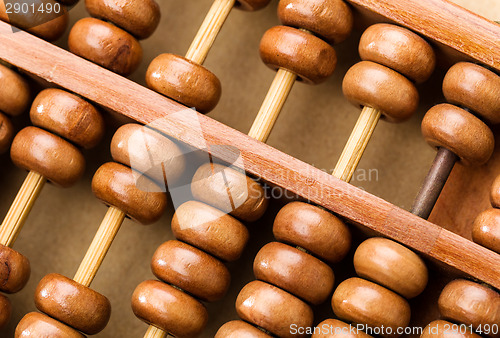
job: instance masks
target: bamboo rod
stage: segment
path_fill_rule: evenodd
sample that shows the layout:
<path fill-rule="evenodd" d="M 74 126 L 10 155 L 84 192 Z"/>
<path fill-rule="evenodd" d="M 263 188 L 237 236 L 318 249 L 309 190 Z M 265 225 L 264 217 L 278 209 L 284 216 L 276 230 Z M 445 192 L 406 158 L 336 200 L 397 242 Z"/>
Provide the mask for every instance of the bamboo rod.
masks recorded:
<path fill-rule="evenodd" d="M 150 325 L 147 330 L 144 336 L 144 338 L 164 338 L 168 337 L 168 334 L 164 331 L 154 326 Z"/>

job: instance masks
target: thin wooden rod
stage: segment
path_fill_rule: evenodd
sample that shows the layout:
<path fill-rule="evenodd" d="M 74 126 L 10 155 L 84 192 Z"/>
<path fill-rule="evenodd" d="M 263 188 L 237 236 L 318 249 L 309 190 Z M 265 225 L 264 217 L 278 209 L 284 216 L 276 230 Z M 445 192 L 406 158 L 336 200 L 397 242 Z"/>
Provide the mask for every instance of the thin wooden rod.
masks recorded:
<path fill-rule="evenodd" d="M 144 336 L 144 338 L 165 338 L 169 336 L 166 332 L 154 326 L 150 325 L 147 330 Z"/>

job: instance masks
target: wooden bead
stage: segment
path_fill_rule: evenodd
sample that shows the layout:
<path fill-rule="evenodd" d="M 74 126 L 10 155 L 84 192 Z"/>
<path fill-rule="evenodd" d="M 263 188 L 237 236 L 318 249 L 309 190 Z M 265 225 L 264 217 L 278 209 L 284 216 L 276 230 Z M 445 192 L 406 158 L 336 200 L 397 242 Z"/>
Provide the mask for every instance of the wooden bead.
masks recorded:
<path fill-rule="evenodd" d="M 351 11 L 347 4 L 341 0 L 280 0 L 278 7 L 278 15 L 280 20 L 283 25 L 306 29 L 334 44 L 342 42 L 350 35 L 353 25 L 353 16 Z"/>
<path fill-rule="evenodd" d="M 500 76 L 478 65 L 466 62 L 460 62 L 451 67 L 444 78 L 443 85 L 443 92 L 448 102 L 466 107 L 478 114 L 489 123 L 494 124 L 500 123 Z"/>
<path fill-rule="evenodd" d="M 473 225 L 472 232 L 472 237 L 473 241 L 498 253 L 500 253 L 500 209 L 493 208 L 484 211 L 476 217 Z"/>
<path fill-rule="evenodd" d="M 89 103 L 83 99 L 75 95 L 60 89 L 46 89 L 39 93 L 34 101 L 30 111 L 30 119 L 34 125 L 52 132 L 84 148 L 88 149 L 97 145 L 103 137 L 105 131 L 105 127 L 103 119 L 100 113 Z"/>
<path fill-rule="evenodd" d="M 129 0 L 125 1 L 111 0 L 86 0 L 85 3 L 87 9 L 91 16 L 111 22 L 127 31 L 139 39 L 144 39 L 150 36 L 156 29 L 159 23 L 161 15 L 159 5 L 153 0 Z"/>
<path fill-rule="evenodd" d="M 5 153 L 9 148 L 15 133 L 14 128 L 9 118 L 4 115 L 5 114 L 0 113 L 0 154 Z"/>
<path fill-rule="evenodd" d="M 461 327 L 456 324 L 451 323 L 443 320 L 435 320 L 429 324 L 424 328 L 420 338 L 480 338 L 480 336 L 476 334 L 471 332 L 467 327 Z"/>
<path fill-rule="evenodd" d="M 30 103 L 30 88 L 28 82 L 20 75 L 14 71 L 0 64 L 0 111 L 8 115 L 15 116 L 19 115 L 26 111 Z"/>
<path fill-rule="evenodd" d="M 25 286 L 29 279 L 31 271 L 29 260 L 25 256 L 10 248 L 4 245 L 0 245 L 0 291 L 7 293 L 15 293 L 21 290 Z"/>
<path fill-rule="evenodd" d="M 419 95 L 417 90 L 412 82 L 402 75 L 395 71 L 385 66 L 369 61 L 363 61 L 356 64 L 349 69 L 344 78 L 342 86 L 344 95 L 350 102 L 356 106 L 366 106 L 380 110 L 383 115 L 382 117 L 392 122 L 399 122 L 404 121 L 411 117 L 418 107 Z"/>
<path fill-rule="evenodd" d="M 28 337 L 49 338 L 85 338 L 85 336 L 79 332 L 62 323 L 43 314 L 36 312 L 32 312 L 25 315 L 18 324 L 15 331 L 15 337 L 18 338 Z"/>
<path fill-rule="evenodd" d="M 215 108 L 221 96 L 221 84 L 217 76 L 201 65 L 180 56 L 166 53 L 158 56 L 151 62 L 148 68 L 146 76 L 146 82 L 148 87 L 190 108 L 196 108 L 197 111 L 204 114 L 209 112 Z"/>
<path fill-rule="evenodd" d="M 337 59 L 335 51 L 328 43 L 313 35 L 291 27 L 283 26 L 275 26 L 267 31 L 262 38 L 260 44 L 260 54 L 261 58 L 266 65 L 272 69 L 276 70 L 282 68 L 296 74 L 300 79 L 310 84 L 318 84 L 324 81 L 333 74 L 337 63 Z"/>
<path fill-rule="evenodd" d="M 235 320 L 226 323 L 222 326 L 220 328 L 217 332 L 214 338 L 270 338 L 270 336 L 257 328 L 243 321 L 239 320 Z"/>
<path fill-rule="evenodd" d="M 265 7 L 269 4 L 271 0 L 237 0 L 235 5 L 235 9 L 236 8 L 247 11 L 255 11 L 261 9 Z"/>
<path fill-rule="evenodd" d="M 355 324 L 351 325 L 336 319 L 326 319 L 317 325 L 315 329 L 316 331 L 312 334 L 311 338 L 370 338 L 371 336 L 356 328 Z"/>
<path fill-rule="evenodd" d="M 56 319 L 86 334 L 96 334 L 104 329 L 109 320 L 111 312 L 111 305 L 108 299 L 104 296 L 95 291 L 59 274 L 52 273 L 45 276 L 39 283 L 35 292 L 35 305 L 39 310 Z"/>
<path fill-rule="evenodd" d="M 294 324 L 298 327 L 310 327 L 313 322 L 313 313 L 310 307 L 305 303 L 294 296 L 272 285 L 259 281 L 252 281 L 243 287 L 238 296 L 236 302 L 236 309 L 238 314 L 242 319 L 260 327 L 280 337 L 305 337 L 305 335 L 293 334 L 291 328 Z"/>
<path fill-rule="evenodd" d="M 137 286 L 132 296 L 132 308 L 135 315 L 142 320 L 163 330 L 176 337 L 182 338 L 195 337 L 199 335 L 207 324 L 208 318 L 208 313 L 205 307 L 197 300 L 181 291 L 178 290 L 169 285 L 158 281 L 149 280 L 143 282 Z"/>
<path fill-rule="evenodd" d="M 493 208 L 500 208 L 500 175 L 498 175 L 493 182 L 491 187 L 490 194 L 490 202 Z"/>
<path fill-rule="evenodd" d="M 369 281 L 358 278 L 351 278 L 342 282 L 335 291 L 332 298 L 332 307 L 335 314 L 340 318 L 345 320 L 367 325 L 371 327 L 383 327 L 392 329 L 392 335 L 386 331 L 386 336 L 398 336 L 396 331 L 398 327 L 405 327 L 409 324 L 411 312 L 408 302 L 400 296 L 393 292 L 383 287 Z"/>
<path fill-rule="evenodd" d="M 327 265 L 318 259 L 300 250 L 278 242 L 273 242 L 264 246 L 258 253 L 254 261 L 253 270 L 256 278 L 277 286 L 310 303 L 317 305 L 323 303 L 328 297 L 333 289 L 334 281 L 334 275 L 332 269 Z M 314 284 L 314 288 L 310 287 Z"/>
<path fill-rule="evenodd" d="M 301 247 L 327 261 L 332 262 L 338 262 L 344 258 L 350 248 L 351 242 L 351 235 L 349 230 L 345 224 L 339 219 L 327 211 L 303 202 L 292 202 L 283 207 L 276 216 L 273 226 L 273 234 L 277 240 Z"/>
<path fill-rule="evenodd" d="M 225 261 L 233 261 L 238 259 L 246 245 L 249 236 L 247 228 L 239 221 L 227 214 L 206 204 L 195 201 L 188 201 L 178 207 L 173 217 L 171 224 L 173 233 L 176 238 L 180 240 L 191 244 Z"/>
<path fill-rule="evenodd" d="M 7 325 L 10 320 L 12 312 L 12 306 L 8 298 L 2 294 L 0 294 L 0 329 L 5 327 Z"/>
<path fill-rule="evenodd" d="M 109 23 L 93 18 L 84 18 L 75 23 L 69 34 L 68 45 L 71 52 L 78 55 L 112 71 L 125 76 L 131 74 L 138 66 L 142 58 L 142 48 L 139 42 L 131 35 L 125 31 Z"/>
<path fill-rule="evenodd" d="M 203 300 L 211 302 L 221 299 L 226 293 L 229 287 L 231 277 L 229 272 L 225 265 L 215 258 L 192 246 L 178 241 L 172 240 L 164 243 L 157 249 L 152 259 L 151 267 L 154 275 L 165 282 L 174 285 L 191 294 Z"/>
<path fill-rule="evenodd" d="M 428 273 L 426 265 L 419 256 L 407 248 L 391 240 L 383 238 L 370 238 L 362 243 L 356 250 L 353 261 L 356 272 L 360 277 L 371 280 L 392 290 L 409 299 L 417 296 L 425 289 L 428 279 Z"/>
<path fill-rule="evenodd" d="M 494 137 L 492 131 L 481 120 L 464 110 L 455 106 L 448 104 L 440 104 L 433 107 L 427 112 L 422 121 L 422 133 L 427 143 L 434 147 L 443 147 L 453 152 L 467 165 L 481 165 L 488 161 L 493 152 L 494 146 Z"/>
<path fill-rule="evenodd" d="M 206 163 L 198 168 L 192 180 L 191 189 L 194 198 L 211 205 L 236 217 L 245 221 L 252 222 L 257 220 L 263 215 L 267 208 L 269 202 L 261 185 L 250 178 L 241 172 L 226 166 L 214 163 Z"/>
<path fill-rule="evenodd" d="M 156 222 L 164 212 L 167 205 L 167 197 L 154 182 L 143 176 L 136 179 L 136 173 L 131 169 L 115 162 L 108 162 L 101 166 L 96 172 L 92 181 L 92 189 L 95 196 L 106 204 L 113 206 L 124 212 L 131 218 L 143 224 L 150 224 Z"/>
<path fill-rule="evenodd" d="M 36 127 L 26 127 L 19 132 L 15 137 L 12 143 L 11 150 L 11 158 L 15 165 L 24 169 L 37 172 L 53 183 L 62 187 L 68 187 L 76 183 L 83 175 L 85 168 L 85 160 L 81 152 L 73 145 L 58 136 Z"/>
<path fill-rule="evenodd" d="M 475 329 L 480 326 L 484 329 L 485 325 L 491 327 L 500 323 L 500 295 L 495 291 L 477 283 L 461 279 L 457 279 L 447 284 L 439 296 L 438 304 L 441 315 L 447 319 L 468 325 L 472 325 Z"/>

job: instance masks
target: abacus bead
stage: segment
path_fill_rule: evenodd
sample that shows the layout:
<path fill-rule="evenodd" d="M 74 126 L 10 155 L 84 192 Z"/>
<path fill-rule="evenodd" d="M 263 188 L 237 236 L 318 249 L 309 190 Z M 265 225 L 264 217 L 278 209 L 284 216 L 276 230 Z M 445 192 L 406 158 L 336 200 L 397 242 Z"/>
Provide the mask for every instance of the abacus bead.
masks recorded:
<path fill-rule="evenodd" d="M 443 92 L 448 102 L 466 107 L 478 114 L 489 123 L 494 124 L 500 123 L 500 77 L 491 71 L 481 66 L 466 62 L 460 62 L 451 67 L 444 78 L 443 85 Z"/>
<path fill-rule="evenodd" d="M 48 315 L 86 334 L 95 334 L 103 330 L 107 324 L 109 320 L 111 312 L 111 306 L 109 300 L 104 296 L 95 291 L 59 274 L 52 273 L 45 276 L 39 283 L 35 292 L 35 304 L 38 309 Z"/>
<path fill-rule="evenodd" d="M 190 108 L 196 108 L 197 111 L 204 114 L 210 112 L 217 104 L 221 96 L 221 84 L 218 78 L 211 72 L 201 65 L 180 56 L 166 53 L 158 56 L 151 62 L 148 68 L 146 76 L 146 82 L 148 87 Z"/>
<path fill-rule="evenodd" d="M 25 286 L 29 279 L 31 270 L 29 261 L 25 256 L 6 246 L 0 244 L 0 291 L 8 293 L 15 293 L 21 290 Z"/>
<path fill-rule="evenodd" d="M 12 312 L 12 306 L 8 298 L 2 294 L 0 294 L 0 329 L 6 326 L 7 324 L 10 320 Z"/>
<path fill-rule="evenodd" d="M 344 78 L 342 86 L 344 95 L 350 102 L 356 106 L 366 106 L 381 110 L 383 117 L 392 122 L 400 122 L 408 119 L 416 110 L 418 106 L 419 96 L 418 92 L 413 84 L 407 78 L 395 71 L 385 66 L 369 61 L 361 61 L 350 68 Z"/>
<path fill-rule="evenodd" d="M 351 243 L 351 236 L 348 228 L 342 221 L 327 211 L 303 202 L 292 202 L 283 207 L 276 216 L 273 226 L 273 234 L 277 240 L 295 245 L 301 247 L 327 261 L 332 262 L 337 262 L 343 259 L 349 250 Z"/>
<path fill-rule="evenodd" d="M 345 323 L 339 320 L 335 319 L 327 319 L 317 325 L 321 332 L 315 332 L 310 338 L 370 338 L 371 336 L 356 328 L 354 323 L 353 327 L 355 328 L 353 331 L 351 325 Z"/>
<path fill-rule="evenodd" d="M 493 182 L 491 187 L 490 194 L 490 202 L 493 208 L 500 208 L 500 175 L 498 175 Z"/>
<path fill-rule="evenodd" d="M 240 320 L 236 320 L 225 323 L 222 327 L 221 325 L 220 329 L 216 332 L 215 338 L 269 338 L 270 336 L 265 333 L 254 326 Z"/>
<path fill-rule="evenodd" d="M 237 0 L 235 6 L 236 8 L 247 11 L 255 11 L 261 9 L 265 7 L 269 4 L 271 0 Z"/>
<path fill-rule="evenodd" d="M 208 320 L 208 314 L 206 308 L 197 300 L 181 291 L 178 290 L 169 285 L 158 281 L 149 280 L 143 282 L 137 286 L 132 296 L 132 308 L 135 315 L 142 320 L 163 330 L 176 337 L 182 338 L 195 337 L 199 335 L 205 327 Z"/>
<path fill-rule="evenodd" d="M 341 0 L 280 0 L 278 7 L 278 15 L 280 20 L 283 25 L 306 29 L 324 38 L 334 45 L 343 41 L 348 37 L 352 30 L 353 24 L 353 16 L 351 11 L 347 4 Z"/>
<path fill-rule="evenodd" d="M 142 48 L 138 41 L 131 35 L 125 31 L 109 23 L 93 18 L 84 18 L 75 23 L 69 34 L 68 43 L 70 51 L 80 56 L 121 75 L 129 75 L 137 68 L 142 58 Z"/>
<path fill-rule="evenodd" d="M 0 64 L 0 111 L 8 115 L 15 116 L 19 115 L 28 109 L 30 101 L 30 88 L 26 80 L 16 72 Z"/>
<path fill-rule="evenodd" d="M 30 119 L 34 125 L 52 132 L 84 148 L 88 149 L 93 147 L 98 144 L 105 132 L 105 128 L 103 119 L 99 112 L 89 103 L 81 98 L 75 95 L 60 89 L 46 89 L 38 94 L 33 103 L 30 112 Z"/>
<path fill-rule="evenodd" d="M 113 206 L 124 212 L 131 218 L 143 224 L 149 224 L 153 223 L 159 219 L 163 213 L 167 205 L 167 197 L 154 182 L 143 176 L 136 179 L 138 175 L 131 169 L 115 162 L 108 162 L 101 166 L 96 172 L 92 180 L 92 189 L 95 196 L 106 204 Z"/>
<path fill-rule="evenodd" d="M 127 31 L 133 35 L 140 39 L 144 39 L 148 37 L 154 32 L 158 25 L 161 15 L 159 5 L 153 0 L 129 0 L 125 1 L 111 0 L 85 0 L 86 7 L 91 16 L 111 22 Z"/>
<path fill-rule="evenodd" d="M 426 265 L 419 256 L 412 251 L 401 245 L 391 240 L 383 238 L 370 238 L 362 243 L 357 249 L 354 256 L 354 265 L 357 275 L 375 282 L 388 288 L 398 293 L 408 299 L 412 298 L 418 295 L 425 289 L 428 279 L 428 273 Z"/>
<path fill-rule="evenodd" d="M 472 238 L 475 242 L 496 252 L 500 254 L 500 210 L 495 208 L 491 208 L 482 212 L 482 213 L 477 216 L 474 222 L 472 230 Z"/>
<path fill-rule="evenodd" d="M 0 113 L 0 154 L 6 152 L 9 148 L 15 133 L 14 128 L 9 118 L 4 115 L 5 114 Z"/>
<path fill-rule="evenodd" d="M 32 312 L 25 315 L 18 324 L 16 328 L 15 335 L 16 338 L 30 337 L 45 338 L 85 338 L 84 335 L 70 327 L 46 315 L 36 312 Z"/>
<path fill-rule="evenodd" d="M 333 74 L 337 61 L 335 50 L 328 43 L 313 35 L 291 27 L 283 26 L 275 26 L 267 31 L 262 38 L 260 44 L 260 56 L 264 63 L 269 67 L 276 70 L 282 68 L 295 73 L 302 80 L 310 84 L 318 84 L 324 81 Z"/>
<path fill-rule="evenodd" d="M 236 302 L 236 309 L 239 316 L 244 320 L 252 323 L 280 337 L 305 337 L 305 335 L 296 334 L 294 335 L 290 329 L 294 324 L 298 327 L 310 327 L 313 322 L 313 313 L 310 307 L 305 303 L 289 293 L 269 284 L 259 281 L 252 281 L 243 287 L 238 296 Z"/>
<path fill-rule="evenodd" d="M 427 143 L 434 147 L 442 147 L 451 151 L 459 157 L 466 165 L 481 165 L 488 161 L 493 152 L 494 146 L 494 137 L 492 131 L 483 122 L 473 115 L 462 109 L 449 104 L 440 104 L 431 108 L 425 115 L 422 121 L 422 133 Z"/>
<path fill-rule="evenodd" d="M 176 238 L 180 240 L 191 244 L 225 261 L 233 261 L 239 258 L 248 240 L 249 235 L 247 229 L 241 222 L 221 211 L 206 204 L 195 201 L 188 201 L 178 207 L 173 217 L 171 224 L 173 233 Z"/>
<path fill-rule="evenodd" d="M 372 327 L 379 327 L 383 326 L 392 328 L 392 335 L 387 336 L 397 336 L 396 332 L 398 327 L 405 327 L 409 324 L 410 318 L 410 307 L 405 299 L 393 292 L 383 287 L 369 281 L 358 278 L 351 278 L 342 282 L 335 291 L 332 298 L 332 307 L 335 314 L 342 319 L 362 324 L 366 324 Z"/>
<path fill-rule="evenodd" d="M 457 325 L 455 330 L 454 328 L 454 324 L 443 320 L 435 320 L 429 324 L 424 328 L 420 338 L 480 338 L 480 336 L 474 333 L 470 332 L 465 328 Z"/>
<path fill-rule="evenodd" d="M 85 160 L 81 152 L 74 146 L 60 137 L 39 128 L 30 126 L 23 129 L 16 135 L 12 143 L 11 150 L 11 157 L 14 164 L 21 168 L 39 173 L 53 183 L 63 187 L 69 187 L 78 181 L 84 173 L 85 165 Z"/>
<path fill-rule="evenodd" d="M 254 273 L 256 278 L 279 287 L 308 302 L 317 305 L 323 303 L 328 297 L 333 289 L 334 281 L 334 275 L 332 270 L 328 265 L 306 253 L 290 246 L 277 242 L 273 242 L 266 245 L 260 250 L 256 256 L 253 267 Z M 314 288 L 310 287 L 314 284 Z"/>
<path fill-rule="evenodd" d="M 194 198 L 211 205 L 236 217 L 249 222 L 256 221 L 263 215 L 267 208 L 268 204 L 268 200 L 265 195 L 265 192 L 261 185 L 250 178 L 243 173 L 226 166 L 214 163 L 207 163 L 199 167 L 192 179 L 191 190 Z"/>

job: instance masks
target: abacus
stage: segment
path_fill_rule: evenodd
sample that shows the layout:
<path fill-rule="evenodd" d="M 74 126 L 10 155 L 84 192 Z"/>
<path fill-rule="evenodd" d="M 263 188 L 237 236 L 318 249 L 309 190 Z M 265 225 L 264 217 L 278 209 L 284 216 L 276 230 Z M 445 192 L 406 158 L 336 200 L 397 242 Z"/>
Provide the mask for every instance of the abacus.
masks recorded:
<path fill-rule="evenodd" d="M 103 336 L 192 337 L 334 336 L 317 331 L 292 334 L 291 328 L 342 328 L 354 323 L 395 328 L 422 326 L 422 336 L 442 336 L 446 325 L 466 325 L 460 336 L 495 335 L 494 327 L 500 321 L 498 231 L 498 156 L 495 141 L 500 104 L 500 26 L 444 0 L 372 0 L 324 1 L 316 0 L 246 1 L 221 0 L 176 4 L 135 1 L 120 9 L 112 0 L 88 0 L 37 30 L 12 21 L 29 32 L 13 32 L 9 23 L 0 22 L 1 80 L 12 84 L 18 97 L 0 103 L 0 111 L 15 116 L 31 108 L 29 126 L 17 133 L 11 148 L 12 162 L 30 172 L 17 197 L 13 183 L 2 181 L 13 194 L 5 194 L 5 220 L 0 229 L 3 257 L 9 270 L 2 291 L 17 294 L 0 298 L 2 309 L 13 308 L 6 336 Z M 383 168 L 395 177 L 384 179 L 397 193 L 393 200 L 381 182 L 366 182 L 367 192 L 354 186 L 363 184 L 355 172 L 365 165 Z M 193 199 L 169 208 L 164 187 L 186 175 Z M 0 150 L 7 149 L 16 131 L 2 114 Z M 70 221 L 54 235 L 48 227 L 37 230 L 36 216 L 51 222 Z M 69 21 L 71 26 L 59 47 L 42 40 L 57 40 L 73 14 L 90 17 Z M 44 152 L 56 155 L 37 159 L 37 136 L 44 135 Z M 142 223 L 156 222 L 152 228 L 121 225 L 127 217 Z M 151 171 L 151 153 L 169 164 Z M 78 185 L 68 189 L 43 188 L 45 181 L 63 186 Z M 28 94 L 27 78 L 43 90 Z M 107 213 L 96 203 L 91 191 L 109 207 Z M 200 156 L 189 168 L 183 157 Z M 432 154 L 425 140 L 438 150 L 432 166 Z M 408 153 L 415 152 L 425 163 L 416 163 Z M 0 19 L 7 21 L 4 10 L 0 2 Z M 374 299 L 364 297 L 362 291 L 369 289 Z M 108 136 L 93 150 L 105 130 Z M 305 162 L 330 168 L 326 172 Z M 87 173 L 81 177 L 86 156 Z M 129 75 L 145 87 L 123 77 Z M 296 81 L 319 86 L 294 85 Z M 158 220 L 167 207 L 170 214 Z M 387 165 L 376 158 L 392 160 Z M 40 167 L 46 160 L 52 167 Z M 55 4 L 56 0 L 36 1 Z"/>

